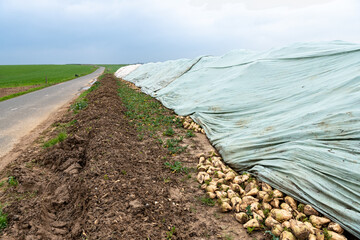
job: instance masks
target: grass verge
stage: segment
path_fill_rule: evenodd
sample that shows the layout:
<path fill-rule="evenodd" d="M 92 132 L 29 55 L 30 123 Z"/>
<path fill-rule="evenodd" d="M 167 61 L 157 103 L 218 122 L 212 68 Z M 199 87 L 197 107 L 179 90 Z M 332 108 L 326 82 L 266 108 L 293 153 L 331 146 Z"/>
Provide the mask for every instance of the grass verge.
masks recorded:
<path fill-rule="evenodd" d="M 139 132 L 147 131 L 151 136 L 155 136 L 159 131 L 162 132 L 166 129 L 165 135 L 174 135 L 173 130 L 168 130 L 174 126 L 177 127 L 181 126 L 181 122 L 179 125 L 179 119 L 175 118 L 175 116 L 159 102 L 147 95 L 130 88 L 123 82 L 119 81 L 119 87 L 118 91 L 119 95 L 123 102 L 127 110 L 125 114 L 131 121 L 136 127 Z"/>
<path fill-rule="evenodd" d="M 130 121 L 136 128 L 138 132 L 138 138 L 141 142 L 145 134 L 157 140 L 163 147 L 167 149 L 169 154 L 172 155 L 180 154 L 186 150 L 187 146 L 182 146 L 183 136 L 177 136 L 176 130 L 173 128 L 182 128 L 182 121 L 174 115 L 170 110 L 166 108 L 158 101 L 151 97 L 128 86 L 127 82 L 119 81 L 118 93 L 127 110 L 125 114 L 130 120 Z M 174 163 L 166 162 L 165 166 L 170 169 L 173 173 L 178 172 L 185 174 L 188 174 L 188 169 L 182 166 L 182 162 L 176 161 Z M 165 138 L 163 141 L 162 137 Z"/>
<path fill-rule="evenodd" d="M 35 87 L 24 91 L 8 95 L 0 98 L 0 102 L 35 91 L 63 82 L 82 76 L 89 74 L 97 69 L 97 66 L 87 65 L 4 65 L 0 67 L 1 76 L 0 74 L 0 88 L 17 87 L 25 86 L 40 85 L 39 87 Z"/>
<path fill-rule="evenodd" d="M 29 89 L 26 91 L 16 93 L 12 94 L 2 97 L 0 97 L 0 102 L 3 101 L 19 96 L 32 92 L 48 87 L 53 85 L 55 84 L 46 84 L 42 86 Z"/>
<path fill-rule="evenodd" d="M 120 68 L 127 65 L 128 64 L 100 64 L 97 66 L 102 66 L 106 68 L 104 72 L 104 73 L 108 73 L 113 74 Z"/>

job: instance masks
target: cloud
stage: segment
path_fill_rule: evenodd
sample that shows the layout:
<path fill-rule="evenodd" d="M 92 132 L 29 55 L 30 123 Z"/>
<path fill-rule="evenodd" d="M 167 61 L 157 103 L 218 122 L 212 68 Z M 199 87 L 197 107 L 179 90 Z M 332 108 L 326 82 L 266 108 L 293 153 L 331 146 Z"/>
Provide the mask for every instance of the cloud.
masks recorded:
<path fill-rule="evenodd" d="M 11 63 L 82 62 L 138 62 L 155 61 L 209 54 L 219 55 L 233 49 L 246 48 L 261 50 L 301 41 L 343 40 L 360 43 L 360 22 L 360 2 L 356 0 L 234 0 L 173 0 L 169 1 L 157 0 L 139 0 L 133 1 L 113 0 L 0 0 L 0 30 L 5 37 L 0 39 L 0 64 L 7 64 L 11 58 Z"/>

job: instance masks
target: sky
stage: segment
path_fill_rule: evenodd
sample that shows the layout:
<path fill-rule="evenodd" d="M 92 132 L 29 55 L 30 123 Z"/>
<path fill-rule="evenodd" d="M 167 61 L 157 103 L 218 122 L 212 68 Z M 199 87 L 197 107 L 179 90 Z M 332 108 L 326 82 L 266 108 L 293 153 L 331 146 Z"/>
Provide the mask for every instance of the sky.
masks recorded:
<path fill-rule="evenodd" d="M 242 49 L 261 51 L 288 45 L 297 42 L 308 42 L 341 40 L 360 44 L 360 0 L 160 0 L 15 0 L 0 0 L 0 64 L 53 64 L 76 63 L 142 63 L 184 58 L 192 58 L 202 55 L 222 55 L 231 50 Z"/>

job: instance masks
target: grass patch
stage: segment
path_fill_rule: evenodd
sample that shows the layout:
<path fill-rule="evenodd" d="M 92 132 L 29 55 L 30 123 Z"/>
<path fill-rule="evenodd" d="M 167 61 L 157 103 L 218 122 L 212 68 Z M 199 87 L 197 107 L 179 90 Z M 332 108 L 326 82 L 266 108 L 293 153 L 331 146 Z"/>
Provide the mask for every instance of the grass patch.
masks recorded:
<path fill-rule="evenodd" d="M 143 93 L 134 90 L 130 88 L 123 82 L 119 81 L 119 87 L 118 91 L 119 95 L 127 110 L 125 114 L 131 121 L 139 132 L 148 132 L 150 136 L 154 136 L 158 131 L 162 132 L 172 126 L 176 126 L 176 121 L 175 116 L 170 114 L 168 109 L 162 106 L 162 104 L 151 97 Z"/>
<path fill-rule="evenodd" d="M 60 142 L 64 141 L 67 137 L 67 133 L 65 132 L 60 132 L 56 137 L 49 140 L 43 144 L 44 149 L 45 148 L 48 148 Z"/>

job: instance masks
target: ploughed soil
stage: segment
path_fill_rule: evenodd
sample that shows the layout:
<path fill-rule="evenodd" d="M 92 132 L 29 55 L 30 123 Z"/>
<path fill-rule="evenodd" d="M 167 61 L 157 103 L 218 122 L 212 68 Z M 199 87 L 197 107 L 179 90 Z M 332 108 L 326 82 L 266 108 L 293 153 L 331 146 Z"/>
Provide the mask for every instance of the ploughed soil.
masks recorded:
<path fill-rule="evenodd" d="M 235 221 L 232 214 L 223 214 L 215 207 L 205 205 L 200 199 L 205 194 L 196 181 L 196 171 L 192 170 L 189 175 L 182 173 L 173 173 L 163 164 L 174 159 L 180 160 L 190 169 L 195 168 L 198 160 L 195 154 L 212 149 L 204 135 L 198 134 L 193 138 L 185 140 L 189 146 L 185 152 L 177 156 L 170 156 L 165 148 L 153 138 L 145 134 L 140 140 L 137 131 L 124 114 L 126 110 L 117 93 L 118 79 L 107 74 L 100 82 L 99 87 L 87 95 L 88 107 L 76 114 L 69 112 L 59 119 L 53 127 L 44 132 L 38 140 L 0 173 L 3 180 L 0 189 L 0 202 L 4 206 L 3 210 L 8 216 L 8 227 L 3 230 L 1 239 L 174 239 L 264 239 L 263 233 L 256 233 L 249 236 L 240 224 Z M 71 122 L 76 118 L 76 123 L 67 127 L 68 136 L 64 141 L 46 149 L 42 148 L 41 142 L 58 134 L 55 126 Z M 18 182 L 17 186 L 10 185 L 7 180 L 9 176 L 14 177 Z M 185 131 L 183 128 L 175 131 Z"/>
<path fill-rule="evenodd" d="M 0 98 L 3 97 L 13 94 L 26 91 L 33 88 L 39 87 L 41 85 L 35 85 L 31 86 L 24 86 L 18 87 L 4 88 L 0 88 Z"/>

